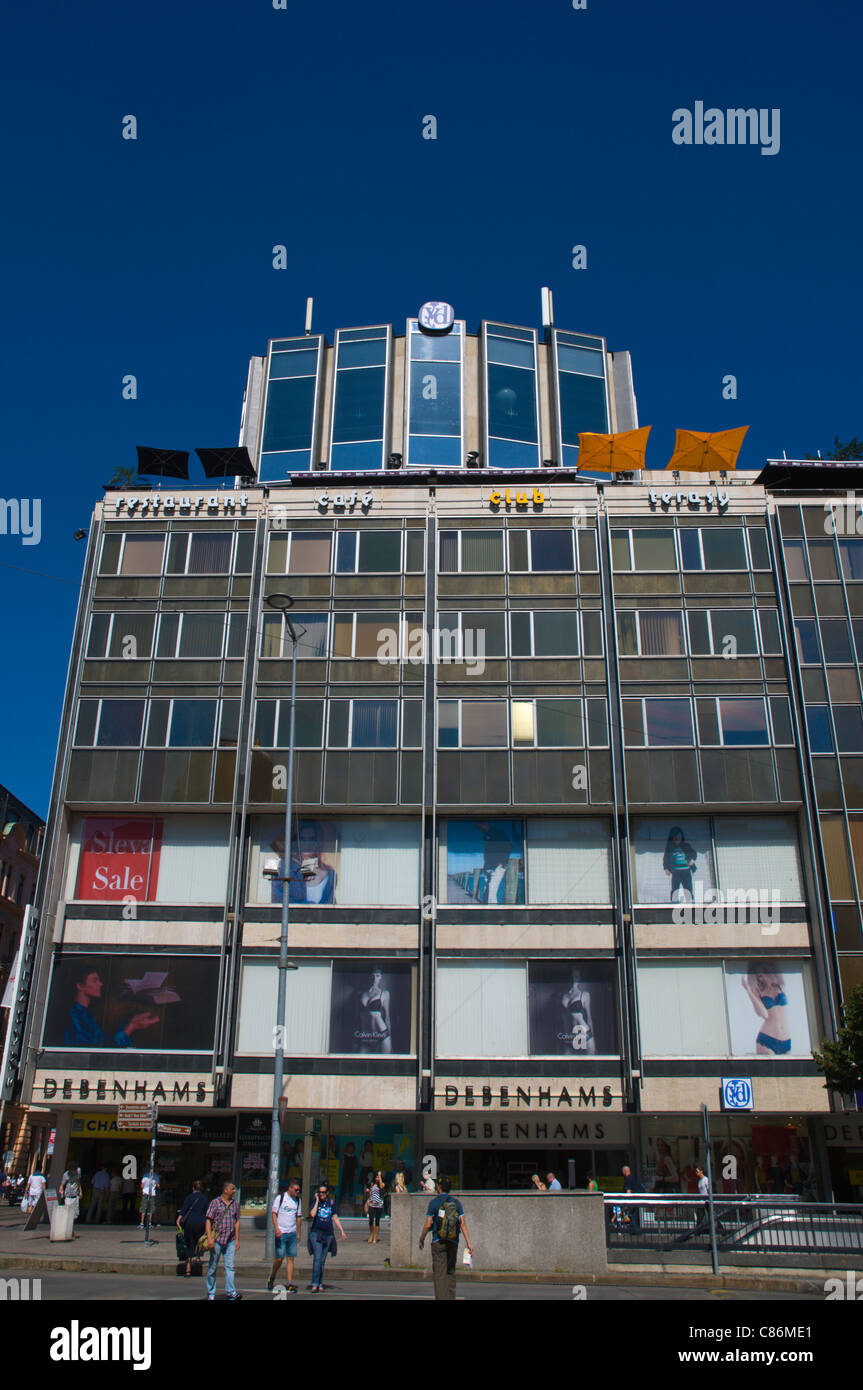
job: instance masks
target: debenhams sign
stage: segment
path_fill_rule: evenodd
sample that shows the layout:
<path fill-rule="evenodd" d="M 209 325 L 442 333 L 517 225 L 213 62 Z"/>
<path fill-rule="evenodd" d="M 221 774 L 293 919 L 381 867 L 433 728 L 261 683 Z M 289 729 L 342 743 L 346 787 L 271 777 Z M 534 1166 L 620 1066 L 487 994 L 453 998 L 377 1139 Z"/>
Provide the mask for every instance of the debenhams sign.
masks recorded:
<path fill-rule="evenodd" d="M 446 1085 L 443 1094 L 436 1093 L 436 1102 L 446 1108 L 469 1108 L 473 1107 L 501 1109 L 582 1109 L 611 1108 L 615 1100 L 611 1085 L 602 1085 L 598 1092 L 596 1086 L 573 1086 L 571 1091 L 565 1087 L 556 1092 L 549 1087 L 502 1086 L 494 1092 L 490 1086 L 475 1087 L 468 1084 L 462 1089 L 455 1085 Z"/>

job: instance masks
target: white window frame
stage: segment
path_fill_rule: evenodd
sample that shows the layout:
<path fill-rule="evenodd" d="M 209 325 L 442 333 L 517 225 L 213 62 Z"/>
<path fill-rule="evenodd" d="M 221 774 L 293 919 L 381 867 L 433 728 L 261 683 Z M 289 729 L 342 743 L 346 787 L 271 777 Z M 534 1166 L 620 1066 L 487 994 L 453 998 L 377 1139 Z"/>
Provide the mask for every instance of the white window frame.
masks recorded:
<path fill-rule="evenodd" d="M 333 568 L 332 573 L 337 577 L 341 575 L 390 575 L 404 573 L 405 553 L 404 529 L 373 527 L 362 530 L 354 530 L 335 531 L 331 559 Z M 400 542 L 400 565 L 398 570 L 358 570 L 359 561 L 360 536 L 381 535 L 398 535 Z M 345 535 L 355 536 L 354 555 L 354 565 L 352 569 L 337 569 L 338 561 L 339 538 Z"/>
<path fill-rule="evenodd" d="M 273 738 L 277 739 L 281 715 L 282 703 L 290 709 L 291 700 L 287 697 L 269 697 L 260 695 L 255 699 L 252 726 L 252 749 L 262 751 L 286 747 L 276 742 L 269 744 L 260 744 L 255 741 L 255 732 L 257 727 L 258 707 L 265 703 L 275 705 L 274 715 Z M 323 739 L 327 724 L 326 700 L 322 697 L 299 697 L 296 703 L 321 703 L 321 735 L 318 743 L 295 743 L 296 748 L 309 749 L 320 749 L 323 745 Z"/>
<path fill-rule="evenodd" d="M 632 613 L 635 617 L 636 643 L 637 649 L 635 653 L 627 655 L 619 651 L 618 654 L 622 660 L 642 659 L 651 660 L 678 660 L 686 657 L 689 652 L 688 631 L 688 621 L 684 621 L 684 610 L 671 608 L 638 610 L 618 608 L 615 620 L 623 613 Z M 641 631 L 640 616 L 642 611 L 648 613 L 670 614 L 678 616 L 681 624 L 682 652 L 678 654 L 650 654 L 643 652 Z M 619 648 L 619 634 L 616 635 Z"/>
<path fill-rule="evenodd" d="M 509 718 L 513 752 L 528 749 L 574 749 L 583 750 L 587 745 L 587 734 L 584 701 L 582 697 L 557 696 L 523 698 L 513 697 L 510 701 Z M 579 704 L 582 729 L 582 738 L 580 743 L 568 744 L 547 744 L 538 742 L 538 705 L 542 703 L 565 700 L 571 704 Z M 514 704 L 530 704 L 533 710 L 533 743 L 520 742 L 516 744 L 514 735 L 515 721 Z"/>
<path fill-rule="evenodd" d="M 407 319 L 405 337 L 404 405 L 403 463 L 405 467 L 427 468 L 427 464 L 413 464 L 410 457 L 411 429 L 410 411 L 412 390 L 412 373 L 414 362 L 411 351 L 412 335 L 415 328 L 418 336 L 423 336 L 418 326 L 418 319 Z M 459 371 L 460 411 L 459 465 L 434 465 L 448 471 L 465 466 L 466 416 L 465 386 L 466 356 L 466 320 L 455 320 L 450 335 L 458 338 L 460 349 L 458 361 Z M 427 372 L 433 367 L 434 359 L 416 359 L 417 369 L 425 367 Z M 423 435 L 417 431 L 416 438 L 452 439 L 456 437 L 451 435 Z"/>
<path fill-rule="evenodd" d="M 93 661 L 98 660 L 108 660 L 112 661 L 125 660 L 149 661 L 154 658 L 157 641 L 159 614 L 152 610 L 130 610 L 122 612 L 99 610 L 91 612 L 87 632 L 87 639 L 84 645 L 84 659 Z M 117 619 L 123 620 L 127 617 L 136 617 L 138 616 L 150 616 L 153 620 L 153 634 L 151 640 L 151 649 L 149 655 L 132 658 L 125 658 L 121 656 L 111 657 L 110 650 L 114 635 L 114 624 Z M 107 616 L 109 620 L 104 652 L 99 655 L 88 655 L 94 619 Z"/>
<path fill-rule="evenodd" d="M 145 750 L 156 749 L 180 749 L 193 750 L 219 747 L 217 740 L 221 725 L 221 708 L 223 701 L 217 697 L 212 700 L 207 697 L 190 697 L 192 701 L 199 702 L 203 699 L 216 705 L 211 742 L 208 744 L 175 745 L 169 742 L 175 704 L 188 703 L 182 698 L 171 697 L 164 700 L 157 696 L 147 701 L 143 746 Z M 166 739 L 164 743 L 150 743 L 149 738 L 149 724 L 152 706 L 156 703 L 167 703 L 169 707 L 166 728 Z"/>
<path fill-rule="evenodd" d="M 543 660 L 581 659 L 584 653 L 583 610 L 575 607 L 563 609 L 510 609 L 508 614 L 507 631 L 508 644 L 512 660 Z M 578 651 L 574 653 L 566 652 L 537 655 L 535 636 L 535 616 L 537 612 L 544 613 L 574 613 L 576 617 Z M 511 620 L 514 615 L 522 616 L 526 614 L 529 618 L 530 645 L 531 651 L 526 654 L 515 654 L 512 650 Z"/>
<path fill-rule="evenodd" d="M 436 747 L 446 752 L 482 750 L 508 752 L 512 747 L 511 716 L 510 699 L 499 700 L 504 708 L 506 724 L 506 737 L 504 743 L 464 745 L 462 741 L 462 705 L 466 703 L 489 702 L 489 698 L 476 697 L 475 699 L 458 697 L 438 696 L 437 703 L 435 725 Z M 457 704 L 457 721 L 458 741 L 455 746 L 441 745 L 439 741 L 440 729 L 440 707 L 444 702 Z M 490 702 L 495 703 L 494 696 Z"/>
<path fill-rule="evenodd" d="M 384 394 L 380 446 L 380 462 L 378 467 L 360 470 L 375 475 L 385 468 L 388 431 L 391 412 L 392 378 L 392 325 L 377 324 L 351 329 L 336 329 L 333 353 L 334 361 L 332 376 L 332 397 L 328 414 L 327 455 L 333 468 L 333 449 L 349 449 L 352 444 L 375 444 L 379 441 L 375 438 L 364 441 L 335 441 L 334 436 L 336 404 L 340 372 L 375 370 L 380 368 L 360 367 L 341 367 L 339 359 L 342 346 L 350 346 L 358 342 L 379 342 L 384 344 Z M 357 335 L 367 331 L 371 336 L 363 338 Z M 353 335 L 348 339 L 342 338 L 347 332 Z M 383 336 L 378 332 L 384 328 Z M 339 464 L 340 469 L 347 465 Z"/>
<path fill-rule="evenodd" d="M 691 697 L 677 696 L 657 696 L 631 697 L 626 695 L 623 700 L 636 701 L 641 707 L 642 733 L 642 741 L 636 744 L 626 743 L 626 733 L 624 729 L 624 749 L 691 748 L 696 748 L 696 725 Z M 686 743 L 661 744 L 648 742 L 647 733 L 646 704 L 647 700 L 655 701 L 662 700 L 688 703 L 690 715 L 691 742 Z"/>
<path fill-rule="evenodd" d="M 761 748 L 773 746 L 772 729 L 770 717 L 765 698 L 761 696 L 750 696 L 724 695 L 726 696 L 705 697 L 713 699 L 719 738 L 719 744 L 704 742 L 699 738 L 699 746 L 710 747 L 749 748 Z M 726 743 L 725 734 L 720 708 L 720 701 L 727 700 L 747 700 L 754 704 L 761 704 L 767 738 L 766 742 L 739 743 Z"/>
<path fill-rule="evenodd" d="M 506 557 L 507 573 L 516 575 L 557 574 L 578 574 L 578 551 L 576 537 L 576 527 L 563 525 L 548 528 L 512 526 L 507 528 Z M 573 569 L 551 570 L 536 570 L 533 566 L 533 533 L 543 534 L 549 530 L 569 531 L 572 545 Z M 530 538 L 527 545 L 528 557 L 528 570 L 517 570 L 512 567 L 510 549 L 510 537 L 516 532 L 525 532 Z"/>
<path fill-rule="evenodd" d="M 368 746 L 364 745 L 357 749 L 362 752 L 383 751 L 396 752 L 399 748 L 399 737 L 401 730 L 401 712 L 398 707 L 402 702 L 396 697 L 343 697 L 335 696 L 327 700 L 325 723 L 327 739 L 326 746 L 329 749 L 345 751 L 354 749 L 353 730 L 354 705 L 355 701 L 396 705 L 396 740 L 393 744 Z M 331 742 L 330 725 L 332 707 L 335 702 L 348 703 L 348 741 L 344 744 Z"/>
<path fill-rule="evenodd" d="M 681 555 L 677 537 L 678 532 L 676 527 L 672 528 L 652 526 L 638 527 L 619 527 L 612 525 L 612 531 L 621 532 L 627 535 L 628 540 L 630 564 L 627 570 L 612 569 L 615 574 L 646 574 L 650 573 L 665 574 L 681 574 Z M 634 561 L 634 533 L 642 530 L 652 530 L 672 534 L 675 559 L 675 566 L 669 569 L 655 570 L 637 570 Z M 611 536 L 613 560 L 613 548 L 615 537 Z"/>
<path fill-rule="evenodd" d="M 483 438 L 484 460 L 489 469 L 497 468 L 491 461 L 491 439 L 498 439 L 535 448 L 535 465 L 525 464 L 525 467 L 540 466 L 542 449 L 542 423 L 539 393 L 539 374 L 536 330 L 515 325 L 483 321 L 481 328 L 483 410 Z M 532 372 L 534 388 L 534 402 L 537 438 L 534 446 L 528 441 L 513 440 L 504 435 L 491 435 L 489 429 L 490 416 L 489 399 L 489 370 L 492 365 L 508 365 L 492 363 L 489 358 L 488 337 L 501 339 L 512 342 L 529 343 L 533 353 L 533 368 L 513 367 L 526 373 Z M 505 330 L 515 330 L 520 336 L 516 337 Z M 501 470 L 501 475 L 507 470 L 505 465 Z"/>
<path fill-rule="evenodd" d="M 160 612 L 158 616 L 158 632 L 154 639 L 154 656 L 160 643 L 162 622 L 165 617 L 177 616 L 179 619 L 173 653 L 168 656 L 156 656 L 157 660 L 198 661 L 222 661 L 225 657 L 229 613 L 225 610 L 197 610 L 188 613 L 181 611 L 176 613 L 165 611 Z M 179 651 L 181 644 L 184 621 L 187 616 L 216 616 L 221 615 L 223 620 L 220 650 L 218 655 L 189 657 L 180 656 Z"/>
<path fill-rule="evenodd" d="M 501 569 L 492 571 L 484 570 L 464 570 L 462 554 L 462 538 L 464 532 L 478 532 L 482 529 L 478 526 L 455 527 L 445 526 L 439 529 L 437 541 L 437 554 L 438 574 L 447 576 L 454 574 L 462 575 L 493 574 L 502 576 L 507 573 L 508 549 L 505 537 L 506 533 L 503 527 L 489 528 L 489 531 L 501 536 Z M 454 531 L 457 536 L 457 570 L 444 570 L 440 568 L 440 552 L 442 536 L 445 531 Z"/>
<path fill-rule="evenodd" d="M 140 750 L 143 745 L 141 741 L 146 729 L 150 702 L 146 698 L 138 699 L 134 697 L 127 699 L 123 696 L 95 697 L 98 707 L 92 743 L 77 743 L 73 732 L 73 747 L 97 749 L 101 747 L 123 749 L 127 750 L 136 749 Z M 113 744 L 99 745 L 99 738 L 103 706 L 106 701 L 119 701 L 131 704 L 142 704 L 144 708 L 142 712 L 141 729 L 137 743 L 127 744 Z M 93 702 L 91 697 L 85 696 L 78 700 L 75 713 L 75 731 L 77 731 L 77 726 L 81 704 Z"/>

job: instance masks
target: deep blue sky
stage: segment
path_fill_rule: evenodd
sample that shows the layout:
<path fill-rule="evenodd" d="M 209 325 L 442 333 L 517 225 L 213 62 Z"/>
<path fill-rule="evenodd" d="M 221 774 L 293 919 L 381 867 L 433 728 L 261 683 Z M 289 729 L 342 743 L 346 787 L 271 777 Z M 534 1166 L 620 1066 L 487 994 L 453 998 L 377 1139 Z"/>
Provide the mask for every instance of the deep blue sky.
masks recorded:
<path fill-rule="evenodd" d="M 631 348 L 641 422 L 654 424 L 648 463 L 664 466 L 678 425 L 702 430 L 751 425 L 741 464 L 754 469 L 768 456 L 829 449 L 834 435 L 863 433 L 860 402 L 860 7 L 843 0 L 588 0 L 587 11 L 573 11 L 571 0 L 446 0 L 272 5 L 272 0 L 147 0 L 146 4 L 42 2 L 6 17 L 0 110 L 3 168 L 3 497 L 42 497 L 44 538 L 37 547 L 0 535 L 8 665 L 2 685 L 0 780 L 42 814 L 47 805 L 83 547 L 72 540 L 116 465 L 134 466 L 136 442 L 188 448 L 236 440 L 248 360 L 274 336 L 302 331 L 306 295 L 315 295 L 315 330 L 387 320 L 398 327 L 428 298 L 447 298 L 473 331 L 482 317 L 538 324 L 541 285 L 553 287 L 558 326 L 607 335 L 611 348 Z M 677 147 L 671 140 L 672 110 L 695 103 L 781 109 L 781 151 L 771 158 L 754 147 Z M 121 379 L 130 372 L 138 378 L 138 401 L 121 400 Z M 588 246 L 588 271 L 570 268 L 574 243 Z M 290 269 L 272 270 L 275 243 L 289 247 Z M 721 399 L 724 374 L 738 376 L 738 401 Z M 122 116 L 138 117 L 138 141 L 121 139 Z M 437 142 L 420 138 L 425 114 L 439 118 Z"/>

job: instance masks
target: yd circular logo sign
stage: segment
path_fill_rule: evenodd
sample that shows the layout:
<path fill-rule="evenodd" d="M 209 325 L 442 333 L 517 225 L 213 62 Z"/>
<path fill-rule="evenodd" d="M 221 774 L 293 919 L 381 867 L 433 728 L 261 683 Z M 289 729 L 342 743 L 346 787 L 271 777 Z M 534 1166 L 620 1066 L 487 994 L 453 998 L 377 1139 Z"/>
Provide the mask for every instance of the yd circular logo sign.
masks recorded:
<path fill-rule="evenodd" d="M 441 333 L 450 331 L 454 322 L 454 308 L 446 302 L 431 301 L 421 305 L 418 316 L 418 323 L 421 329 L 427 332 Z"/>

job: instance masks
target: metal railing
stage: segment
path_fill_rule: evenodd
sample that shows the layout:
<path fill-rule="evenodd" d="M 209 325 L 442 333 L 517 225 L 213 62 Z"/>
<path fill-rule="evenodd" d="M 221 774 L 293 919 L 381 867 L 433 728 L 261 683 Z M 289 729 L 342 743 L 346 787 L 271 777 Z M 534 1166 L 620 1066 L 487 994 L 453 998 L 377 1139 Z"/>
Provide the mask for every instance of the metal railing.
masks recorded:
<path fill-rule="evenodd" d="M 604 1194 L 607 1251 L 645 1250 L 669 1252 L 691 1250 L 717 1254 L 754 1255 L 763 1259 L 780 1254 L 796 1255 L 863 1254 L 863 1207 L 859 1204 L 813 1203 L 794 1197 L 767 1197 L 713 1194 L 711 1199 L 675 1194 L 661 1196 Z M 711 1239 L 711 1205 L 715 1250 Z"/>

